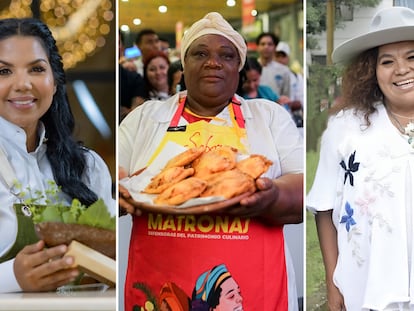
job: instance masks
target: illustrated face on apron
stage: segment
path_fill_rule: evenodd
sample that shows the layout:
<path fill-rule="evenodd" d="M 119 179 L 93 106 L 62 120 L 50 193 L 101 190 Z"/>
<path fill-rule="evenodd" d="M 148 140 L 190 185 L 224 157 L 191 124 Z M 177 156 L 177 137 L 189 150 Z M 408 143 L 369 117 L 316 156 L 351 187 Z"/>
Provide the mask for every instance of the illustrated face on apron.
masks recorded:
<path fill-rule="evenodd" d="M 248 153 L 248 143 L 244 120 L 239 102 L 234 96 L 227 108 L 229 110 L 232 126 L 224 126 L 210 123 L 203 120 L 180 126 L 178 125 L 183 113 L 189 113 L 194 114 L 185 110 L 186 96 L 180 98 L 177 109 L 170 123 L 170 125 L 163 139 L 151 158 L 148 164 L 157 156 L 169 141 L 174 142 L 188 148 L 206 146 L 208 150 L 215 147 L 226 145 L 236 148 L 241 153 Z M 207 118 L 213 120 L 220 122 L 227 123 L 226 121 L 215 117 Z M 205 119 L 205 117 L 194 116 Z"/>
<path fill-rule="evenodd" d="M 225 305 L 241 307 L 245 310 L 287 310 L 287 280 L 284 250 L 283 227 L 268 227 L 253 219 L 223 214 L 177 215 L 144 212 L 142 216 L 133 216 L 133 225 L 130 242 L 128 266 L 125 285 L 125 311 L 158 309 L 179 311 L 200 310 L 213 310 Z M 185 110 L 185 97 L 179 100 L 178 108 L 160 145 L 156 150 L 149 163 L 162 151 L 167 142 L 171 141 L 186 147 L 206 146 L 207 151 L 217 146 L 226 145 L 237 148 L 239 152 L 248 153 L 247 136 L 239 103 L 234 97 L 228 107 L 232 126 L 223 126 L 212 124 L 203 120 L 179 126 L 179 121 L 183 114 L 195 115 Z M 232 282 L 219 282 L 221 269 L 213 268 L 227 266 L 232 276 Z M 225 287 L 237 290 L 237 294 L 226 298 L 221 291 Z M 219 118 L 213 117 L 214 122 L 221 122 Z M 206 277 L 206 271 L 214 271 Z M 195 116 L 197 120 L 205 117 Z M 237 301 L 230 301 L 234 296 Z M 204 292 L 199 294 L 200 287 Z"/>

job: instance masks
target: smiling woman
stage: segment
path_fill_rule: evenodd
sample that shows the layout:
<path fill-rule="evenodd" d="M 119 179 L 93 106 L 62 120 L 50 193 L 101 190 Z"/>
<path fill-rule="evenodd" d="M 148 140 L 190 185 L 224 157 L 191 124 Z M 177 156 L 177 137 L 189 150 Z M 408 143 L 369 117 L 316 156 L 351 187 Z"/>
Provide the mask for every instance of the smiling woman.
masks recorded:
<path fill-rule="evenodd" d="M 334 50 L 332 57 L 335 62 L 345 62 L 347 66 L 343 75 L 342 102 L 335 107 L 321 142 L 320 159 L 313 186 L 307 197 L 307 207 L 316 214 L 316 222 L 325 267 L 328 304 L 329 310 L 407 310 L 411 308 L 414 296 L 413 279 L 414 266 L 413 229 L 413 201 L 412 191 L 414 184 L 413 132 L 414 108 L 414 11 L 401 7 L 391 7 L 380 11 L 373 17 L 369 31 L 343 43 Z"/>
<path fill-rule="evenodd" d="M 37 140 L 37 131 L 38 121 L 51 106 L 54 93 L 56 90 L 52 69 L 45 51 L 40 41 L 29 37 L 20 37 L 16 36 L 0 41 L 0 63 L 1 67 L 0 76 L 0 96 L 5 99 L 4 104 L 0 106 L 0 115 L 7 120 L 15 124 L 24 129 L 28 138 L 26 142 L 27 148 L 29 152 L 34 151 Z"/>
<path fill-rule="evenodd" d="M 72 135 L 75 121 L 67 97 L 63 65 L 54 38 L 45 24 L 35 19 L 0 19 L 0 152 L 3 156 L 0 168 L 0 236 L 0 274 L 2 278 L 0 285 L 0 292 L 39 291 L 49 291 L 74 280 L 80 272 L 75 268 L 70 268 L 74 261 L 73 257 L 62 258 L 68 248 L 64 244 L 46 249 L 44 241 L 38 241 L 33 228 L 33 220 L 15 203 L 39 197 L 39 204 L 45 204 L 51 180 L 59 186 L 57 197 L 69 206 L 73 198 L 77 198 L 83 205 L 89 206 L 101 197 L 110 211 L 114 215 L 114 204 L 111 191 L 111 177 L 105 163 L 95 152 L 76 142 Z M 32 191 L 24 191 L 17 185 L 21 185 Z"/>

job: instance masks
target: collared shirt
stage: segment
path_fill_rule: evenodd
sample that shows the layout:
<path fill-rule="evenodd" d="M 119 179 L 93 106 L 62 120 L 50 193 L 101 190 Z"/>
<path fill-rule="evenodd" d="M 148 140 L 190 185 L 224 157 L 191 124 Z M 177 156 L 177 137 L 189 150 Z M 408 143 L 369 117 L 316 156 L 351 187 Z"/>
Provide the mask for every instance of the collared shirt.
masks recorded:
<path fill-rule="evenodd" d="M 260 84 L 269 86 L 274 92 L 280 96 L 284 95 L 290 98 L 292 97 L 291 83 L 290 78 L 291 80 L 290 74 L 291 75 L 290 69 L 286 66 L 279 63 L 275 61 L 271 61 L 270 63 L 262 67 L 262 71 L 260 80 Z"/>
<path fill-rule="evenodd" d="M 251 153 L 256 153 L 264 155 L 273 161 L 274 165 L 270 169 L 268 173 L 271 178 L 276 178 L 283 174 L 303 172 L 303 139 L 292 120 L 288 112 L 281 106 L 267 100 L 261 99 L 246 100 L 237 96 L 241 104 L 241 109 L 246 122 L 246 127 Z M 162 139 L 176 110 L 179 93 L 165 101 L 149 101 L 137 108 L 124 119 L 119 128 L 119 148 L 118 153 L 119 165 L 125 168 L 127 172 L 132 173 L 146 166 L 149 160 Z M 231 125 L 230 115 L 228 109 L 223 109 L 216 117 L 221 120 L 227 120 L 228 125 Z M 189 123 L 182 117 L 179 125 L 184 125 Z M 216 123 L 220 125 L 227 125 L 222 123 Z M 211 122 L 220 122 L 212 120 Z"/>
<path fill-rule="evenodd" d="M 44 126 L 41 122 L 38 129 L 40 142 L 35 151 L 28 153 L 26 147 L 26 135 L 23 129 L 15 125 L 0 117 L 0 145 L 7 157 L 18 181 L 22 186 L 24 191 L 27 186 L 34 190 L 44 191 L 48 186 L 48 181 L 54 180 L 52 169 L 46 154 L 47 146 L 44 142 L 45 132 Z M 113 199 L 111 190 L 112 184 L 110 173 L 103 159 L 94 152 L 90 151 L 86 153 L 87 163 L 87 167 L 84 180 L 85 184 L 101 198 L 104 200 L 112 215 L 115 215 L 115 203 Z M 0 252 L 0 256 L 4 255 L 14 244 L 17 233 L 17 222 L 13 204 L 19 202 L 18 198 L 9 192 L 9 188 L 0 180 Z M 13 259 L 0 265 L 0 292 L 21 291 L 15 278 L 13 268 Z M 70 203 L 71 199 L 67 196 L 63 194 L 62 199 Z"/>
<path fill-rule="evenodd" d="M 414 177 L 414 149 L 408 142 L 408 136 L 400 133 L 390 120 L 383 103 L 378 103 L 376 112 L 370 115 L 371 126 L 367 127 L 363 116 L 352 110 L 341 111 L 330 119 L 321 141 L 320 159 L 312 188 L 307 196 L 307 208 L 314 213 L 332 210 L 332 220 L 337 230 L 337 240 L 339 253 L 333 277 L 334 282 L 344 297 L 346 310 L 411 310 L 414 293 L 413 281 L 414 277 L 414 249 L 412 245 L 414 238 L 414 201 L 413 197 Z"/>

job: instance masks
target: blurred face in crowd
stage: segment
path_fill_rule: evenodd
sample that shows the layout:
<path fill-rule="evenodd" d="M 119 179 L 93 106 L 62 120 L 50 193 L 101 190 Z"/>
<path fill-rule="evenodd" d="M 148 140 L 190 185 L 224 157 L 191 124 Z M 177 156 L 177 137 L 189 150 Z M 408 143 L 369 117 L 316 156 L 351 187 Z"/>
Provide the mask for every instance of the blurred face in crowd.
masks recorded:
<path fill-rule="evenodd" d="M 38 121 L 46 112 L 51 105 L 56 88 L 52 69 L 45 51 L 41 43 L 36 37 L 22 36 L 12 36 L 0 41 L 0 115 L 7 120 L 17 125 L 25 130 L 29 134 L 36 133 Z"/>
<path fill-rule="evenodd" d="M 151 85 L 157 90 L 161 91 L 165 91 L 166 87 L 168 91 L 168 86 L 167 73 L 169 65 L 165 58 L 160 56 L 152 59 L 148 64 L 146 71 L 146 75 Z"/>
<path fill-rule="evenodd" d="M 185 58 L 184 78 L 188 93 L 188 96 L 193 98 L 197 101 L 205 106 L 216 106 L 219 104 L 228 103 L 228 101 L 234 94 L 237 88 L 239 79 L 238 68 L 240 62 L 240 58 L 236 47 L 226 38 L 221 35 L 209 35 L 200 36 L 191 44 L 186 53 Z"/>
<path fill-rule="evenodd" d="M 414 106 L 414 41 L 405 41 L 384 45 L 379 47 L 376 72 L 379 86 L 384 95 L 386 103 L 392 106 L 392 111 L 402 111 L 407 110 L 412 113 Z"/>
<path fill-rule="evenodd" d="M 170 92 L 173 94 L 174 94 L 178 91 L 177 88 L 177 87 L 181 81 L 182 75 L 182 71 L 180 70 L 178 71 L 176 71 L 173 75 L 173 79 Z"/>
<path fill-rule="evenodd" d="M 276 61 L 287 66 L 289 65 L 289 57 L 286 53 L 282 52 L 276 52 Z"/>
<path fill-rule="evenodd" d="M 157 34 L 147 34 L 142 37 L 138 46 L 143 56 L 150 54 L 151 52 L 160 50 L 160 41 Z"/>
<path fill-rule="evenodd" d="M 243 91 L 247 94 L 254 92 L 258 92 L 257 91 L 259 84 L 261 75 L 260 74 L 257 70 L 253 69 L 246 71 L 246 79 L 243 84 Z"/>
<path fill-rule="evenodd" d="M 263 36 L 260 40 L 258 46 L 257 45 L 257 50 L 261 58 L 268 59 L 272 59 L 274 55 L 276 46 L 275 45 L 272 39 L 272 37 L 268 36 Z"/>
<path fill-rule="evenodd" d="M 170 46 L 169 45 L 168 41 L 161 41 L 160 39 L 160 50 L 166 54 L 167 55 L 168 55 Z"/>

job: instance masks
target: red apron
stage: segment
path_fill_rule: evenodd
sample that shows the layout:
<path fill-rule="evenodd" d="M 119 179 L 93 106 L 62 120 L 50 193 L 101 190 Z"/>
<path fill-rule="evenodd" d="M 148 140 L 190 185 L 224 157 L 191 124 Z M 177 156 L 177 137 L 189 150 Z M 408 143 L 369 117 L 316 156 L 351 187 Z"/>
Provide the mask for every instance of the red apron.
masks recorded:
<path fill-rule="evenodd" d="M 243 310 L 279 311 L 288 309 L 287 277 L 284 248 L 283 227 L 269 227 L 254 219 L 236 217 L 223 214 L 191 215 L 168 215 L 156 213 L 146 213 L 139 217 L 134 217 L 129 252 L 129 260 L 125 285 L 125 311 L 142 310 L 169 310 L 178 311 L 193 310 L 232 310 L 243 305 Z M 233 126 L 217 126 L 204 121 L 193 122 L 185 126 L 177 126 L 184 109 L 186 98 L 182 98 L 161 146 L 169 139 L 186 146 L 203 144 L 210 148 L 221 144 L 230 145 L 239 149 L 247 150 L 244 122 L 239 103 L 233 97 L 232 104 L 228 106 Z"/>

